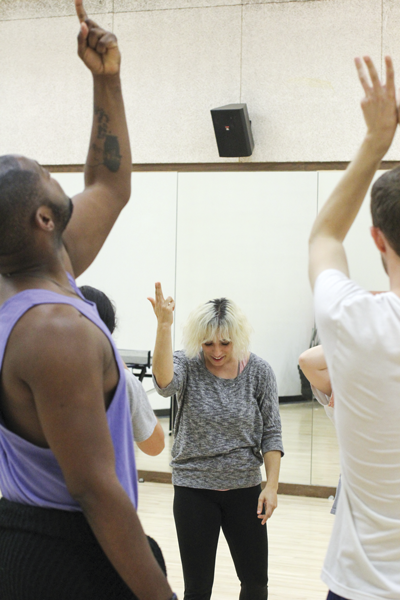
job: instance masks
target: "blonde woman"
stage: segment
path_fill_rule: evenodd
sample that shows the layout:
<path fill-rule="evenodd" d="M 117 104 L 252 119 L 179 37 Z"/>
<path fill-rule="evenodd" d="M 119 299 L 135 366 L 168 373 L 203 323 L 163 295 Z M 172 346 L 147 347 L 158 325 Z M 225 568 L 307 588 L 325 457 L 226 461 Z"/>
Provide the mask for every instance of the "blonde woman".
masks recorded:
<path fill-rule="evenodd" d="M 171 329 L 175 304 L 171 297 L 164 298 L 160 284 L 156 283 L 155 299 L 149 298 L 158 321 L 157 334 L 153 360 L 153 378 L 158 393 L 166 397 L 178 394 L 178 410 L 175 428 L 175 439 L 172 451 L 173 483 L 175 488 L 174 513 L 185 582 L 185 600 L 208 600 L 211 596 L 218 539 L 221 527 L 227 540 L 241 585 L 240 600 L 266 600 L 268 596 L 268 548 L 266 522 L 276 508 L 279 468 L 283 451 L 277 390 L 274 373 L 268 363 L 249 351 L 251 328 L 246 318 L 234 302 L 225 298 L 212 300 L 200 306 L 191 313 L 184 329 L 184 351 L 172 352 Z M 264 460 L 268 483 L 262 491 L 260 466 Z"/>

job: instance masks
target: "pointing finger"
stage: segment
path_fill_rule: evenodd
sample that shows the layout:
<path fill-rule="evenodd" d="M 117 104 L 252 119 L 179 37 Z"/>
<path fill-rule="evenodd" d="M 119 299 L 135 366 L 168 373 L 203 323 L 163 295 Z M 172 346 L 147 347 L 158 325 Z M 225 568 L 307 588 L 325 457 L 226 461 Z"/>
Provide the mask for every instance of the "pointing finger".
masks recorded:
<path fill-rule="evenodd" d="M 83 6 L 83 0 L 75 0 L 75 4 L 76 12 L 80 22 L 85 22 L 88 18 L 88 16 Z"/>
<path fill-rule="evenodd" d="M 78 55 L 82 60 L 85 53 L 87 46 L 87 39 L 89 31 L 87 26 L 85 22 L 81 22 L 80 30 L 78 36 L 77 41 L 78 39 Z"/>
<path fill-rule="evenodd" d="M 164 300 L 163 294 L 162 291 L 161 283 L 157 282 L 155 285 L 155 291 L 156 301 L 160 301 Z"/>

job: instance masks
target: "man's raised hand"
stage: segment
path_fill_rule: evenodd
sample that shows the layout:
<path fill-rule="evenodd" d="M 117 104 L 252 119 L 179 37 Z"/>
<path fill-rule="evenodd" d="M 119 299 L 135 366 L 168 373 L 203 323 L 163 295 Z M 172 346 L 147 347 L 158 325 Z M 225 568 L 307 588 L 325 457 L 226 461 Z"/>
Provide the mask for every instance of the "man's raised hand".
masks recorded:
<path fill-rule="evenodd" d="M 396 100 L 396 93 L 394 79 L 394 71 L 392 61 L 390 57 L 385 57 L 386 73 L 386 84 L 380 82 L 378 74 L 370 57 L 366 56 L 362 59 L 356 57 L 355 62 L 359 79 L 365 93 L 365 97 L 361 100 L 361 105 L 364 117 L 367 127 L 367 136 L 373 140 L 376 147 L 383 155 L 387 152 L 393 140 L 398 122 L 398 112 Z M 367 68 L 365 70 L 364 63 Z"/>
<path fill-rule="evenodd" d="M 118 74 L 120 69 L 121 56 L 119 50 L 116 36 L 112 33 L 104 30 L 88 17 L 83 5 L 83 0 L 75 0 L 75 7 L 80 23 L 80 31 L 78 35 L 78 55 L 93 74 L 98 75 L 110 76 Z"/>

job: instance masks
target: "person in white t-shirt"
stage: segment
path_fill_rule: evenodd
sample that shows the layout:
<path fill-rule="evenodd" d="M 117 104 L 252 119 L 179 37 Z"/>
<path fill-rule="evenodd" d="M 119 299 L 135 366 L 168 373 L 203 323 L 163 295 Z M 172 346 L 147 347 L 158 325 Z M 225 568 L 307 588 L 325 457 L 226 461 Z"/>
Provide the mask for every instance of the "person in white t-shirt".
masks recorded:
<path fill-rule="evenodd" d="M 329 588 L 328 599 L 365 600 L 399 600 L 400 596 L 400 167 L 389 171 L 375 182 L 371 195 L 372 228 L 371 233 L 389 277 L 391 291 L 375 296 L 364 290 L 350 279 L 343 241 L 357 214 L 374 176 L 396 133 L 399 117 L 391 58 L 385 57 L 386 81 L 383 85 L 370 58 L 356 59 L 357 72 L 366 96 L 361 103 L 367 130 L 359 150 L 314 223 L 309 240 L 309 271 L 311 284 L 314 290 L 316 321 L 335 395 L 335 419 L 341 458 L 342 486 L 340 500 L 321 577 Z"/>
<path fill-rule="evenodd" d="M 149 401 L 145 390 L 142 384 L 134 374 L 125 366 L 126 385 L 131 416 L 133 434 L 135 442 L 141 451 L 151 456 L 155 456 L 161 453 L 165 446 L 164 436 L 164 432 L 160 423 L 154 413 Z M 105 293 L 98 289 L 88 285 L 84 285 L 79 288 L 84 297 L 96 305 L 100 317 L 109 330 L 112 335 L 117 325 L 116 311 L 115 307 L 111 301 Z"/>

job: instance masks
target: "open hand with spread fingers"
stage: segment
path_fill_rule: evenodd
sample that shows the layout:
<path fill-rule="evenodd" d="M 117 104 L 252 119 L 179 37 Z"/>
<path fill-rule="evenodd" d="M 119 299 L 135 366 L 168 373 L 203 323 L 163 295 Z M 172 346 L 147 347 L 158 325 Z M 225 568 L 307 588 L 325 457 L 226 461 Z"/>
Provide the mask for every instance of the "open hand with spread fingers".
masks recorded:
<path fill-rule="evenodd" d="M 357 70 L 359 79 L 365 93 L 365 97 L 361 100 L 361 105 L 364 117 L 367 127 L 367 136 L 371 138 L 383 155 L 387 152 L 393 140 L 398 122 L 398 108 L 396 98 L 396 92 L 394 78 L 394 71 L 391 57 L 385 56 L 386 74 L 386 82 L 382 85 L 375 67 L 370 57 L 366 56 L 362 58 L 355 58 L 355 63 Z"/>
<path fill-rule="evenodd" d="M 119 74 L 120 69 L 121 57 L 116 36 L 111 32 L 106 31 L 89 18 L 83 6 L 83 0 L 75 0 L 75 7 L 80 23 L 80 31 L 78 35 L 78 54 L 84 63 L 94 75 L 110 76 Z"/>
<path fill-rule="evenodd" d="M 147 298 L 152 303 L 153 309 L 158 321 L 158 325 L 172 325 L 173 321 L 173 312 L 175 307 L 175 303 L 171 296 L 164 298 L 162 290 L 161 283 L 157 282 L 155 285 L 155 299 L 151 297 Z"/>

